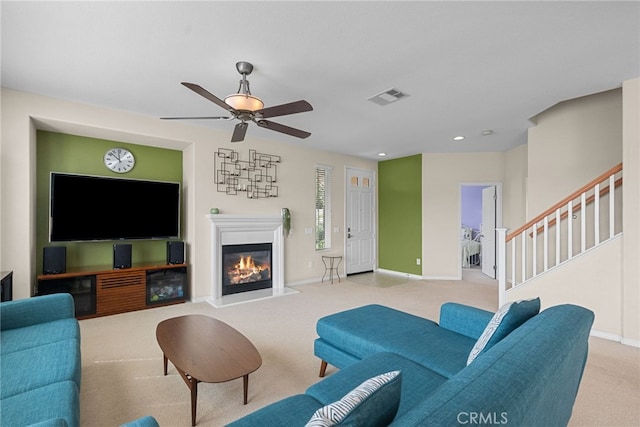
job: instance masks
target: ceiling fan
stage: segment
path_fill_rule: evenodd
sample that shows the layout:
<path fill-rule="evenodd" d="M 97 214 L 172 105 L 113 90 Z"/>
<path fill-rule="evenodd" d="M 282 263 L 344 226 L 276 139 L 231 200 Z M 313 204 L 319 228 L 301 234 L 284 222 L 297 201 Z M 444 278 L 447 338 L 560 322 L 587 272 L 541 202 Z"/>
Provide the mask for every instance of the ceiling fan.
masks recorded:
<path fill-rule="evenodd" d="M 232 117 L 223 116 L 205 117 L 166 117 L 160 118 L 166 120 L 207 119 L 236 119 L 241 121 L 235 126 L 231 142 L 239 142 L 244 140 L 249 122 L 254 122 L 260 127 L 300 138 L 307 138 L 311 133 L 274 122 L 265 119 L 314 110 L 312 106 L 306 101 L 302 100 L 270 107 L 264 108 L 264 103 L 258 98 L 252 95 L 249 88 L 249 82 L 246 78 L 253 70 L 253 66 L 250 62 L 241 61 L 236 64 L 237 71 L 243 76 L 237 93 L 227 96 L 224 101 L 195 83 L 182 82 L 181 84 L 229 112 Z"/>

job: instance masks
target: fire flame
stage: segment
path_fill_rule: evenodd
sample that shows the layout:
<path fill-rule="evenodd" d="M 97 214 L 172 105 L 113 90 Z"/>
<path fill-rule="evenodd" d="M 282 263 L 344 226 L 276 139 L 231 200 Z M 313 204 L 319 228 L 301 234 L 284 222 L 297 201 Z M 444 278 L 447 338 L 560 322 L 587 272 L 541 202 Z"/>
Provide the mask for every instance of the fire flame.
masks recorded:
<path fill-rule="evenodd" d="M 236 268 L 240 270 L 249 270 L 247 269 L 255 270 L 256 268 L 255 264 L 252 257 L 250 255 L 246 257 L 241 257 L 239 264 L 237 264 Z"/>
<path fill-rule="evenodd" d="M 247 256 L 242 256 L 239 262 L 229 269 L 228 274 L 231 284 L 239 284 L 252 282 L 270 278 L 270 268 L 268 264 L 256 265 L 252 257 L 249 255 Z"/>

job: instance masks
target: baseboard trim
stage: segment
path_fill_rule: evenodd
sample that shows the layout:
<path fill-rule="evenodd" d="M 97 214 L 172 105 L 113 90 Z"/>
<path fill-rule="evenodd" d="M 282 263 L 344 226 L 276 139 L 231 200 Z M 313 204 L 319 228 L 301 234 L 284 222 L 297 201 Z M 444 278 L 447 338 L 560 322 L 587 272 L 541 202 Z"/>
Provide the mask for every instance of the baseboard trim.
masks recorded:
<path fill-rule="evenodd" d="M 382 269 L 378 268 L 374 270 L 377 272 L 391 274 L 421 280 L 448 280 L 446 281 L 455 280 L 462 280 L 462 271 L 458 275 L 452 276 L 438 276 L 420 275 L 412 274 L 404 272 Z"/>
<path fill-rule="evenodd" d="M 423 279 L 423 276 L 419 275 L 411 274 L 409 273 L 390 270 L 382 269 L 379 268 L 374 271 L 378 273 L 393 275 L 396 276 L 406 277 L 414 279 L 419 279 L 419 280 Z"/>
<path fill-rule="evenodd" d="M 640 348 L 640 340 L 638 340 L 623 338 L 621 341 L 622 344 L 630 346 L 637 348 Z"/>
<path fill-rule="evenodd" d="M 632 339 L 624 338 L 619 335 L 601 331 L 595 329 L 591 329 L 590 335 L 595 337 L 604 339 L 620 343 L 629 346 L 633 347 L 640 348 L 640 341 Z"/>
<path fill-rule="evenodd" d="M 591 329 L 590 333 L 590 337 L 591 336 L 617 342 L 621 342 L 622 338 L 622 337 L 616 334 L 600 331 L 595 329 Z"/>
<path fill-rule="evenodd" d="M 290 287 L 294 286 L 292 287 L 303 285 L 317 283 L 321 282 L 321 278 L 314 278 L 312 279 L 307 279 L 288 283 L 287 282 L 285 286 Z M 336 282 L 338 278 L 334 278 L 334 282 Z M 326 279 L 325 277 L 325 282 L 328 281 L 327 277 Z M 345 278 L 341 276 L 341 279 Z"/>
<path fill-rule="evenodd" d="M 449 281 L 454 280 L 462 280 L 462 276 L 461 275 L 459 276 L 422 276 L 423 281 L 424 280 L 445 280 Z"/>

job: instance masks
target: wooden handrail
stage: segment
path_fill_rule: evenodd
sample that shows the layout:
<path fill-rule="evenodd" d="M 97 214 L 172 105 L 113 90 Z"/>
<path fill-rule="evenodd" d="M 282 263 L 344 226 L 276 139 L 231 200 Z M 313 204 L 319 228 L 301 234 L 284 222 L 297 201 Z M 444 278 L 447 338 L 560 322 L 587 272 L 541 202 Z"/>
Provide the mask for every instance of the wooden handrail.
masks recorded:
<path fill-rule="evenodd" d="M 541 220 L 569 202 L 575 199 L 583 193 L 589 190 L 605 180 L 610 176 L 622 171 L 623 164 L 620 163 L 588 183 L 543 212 L 522 226 L 510 233 L 506 237 L 506 242 L 508 242 L 518 235 L 532 226 Z"/>
<path fill-rule="evenodd" d="M 601 189 L 600 192 L 600 198 L 610 192 L 609 186 Z M 586 198 L 585 203 L 587 205 L 591 204 L 595 199 L 595 195 L 592 195 Z M 614 183 L 614 189 L 619 187 L 623 181 L 623 177 L 617 179 Z M 568 218 L 568 211 L 564 211 L 560 216 L 561 220 Z M 548 226 L 552 226 L 556 224 L 556 219 L 554 218 L 548 222 Z M 581 205 L 576 205 L 572 212 L 574 213 L 581 210 Z M 536 231 L 540 233 L 544 230 L 544 226 L 539 226 Z M 533 232 L 530 232 L 529 235 L 531 237 L 533 236 Z"/>

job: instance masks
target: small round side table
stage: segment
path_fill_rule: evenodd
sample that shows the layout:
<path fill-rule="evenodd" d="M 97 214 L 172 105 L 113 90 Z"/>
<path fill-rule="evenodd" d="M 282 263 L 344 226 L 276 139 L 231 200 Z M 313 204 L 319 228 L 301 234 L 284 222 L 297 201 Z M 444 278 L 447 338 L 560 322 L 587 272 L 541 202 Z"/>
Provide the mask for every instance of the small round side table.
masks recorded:
<path fill-rule="evenodd" d="M 340 282 L 340 277 L 338 271 L 339 266 L 342 260 L 342 256 L 322 256 L 322 260 L 325 267 L 325 271 L 322 278 L 321 282 L 323 282 L 327 273 L 329 273 L 329 277 L 331 284 L 333 284 L 334 276 L 334 272 L 338 279 L 338 282 Z"/>

